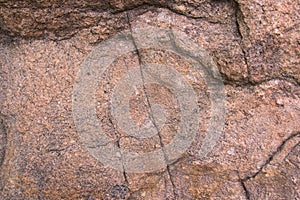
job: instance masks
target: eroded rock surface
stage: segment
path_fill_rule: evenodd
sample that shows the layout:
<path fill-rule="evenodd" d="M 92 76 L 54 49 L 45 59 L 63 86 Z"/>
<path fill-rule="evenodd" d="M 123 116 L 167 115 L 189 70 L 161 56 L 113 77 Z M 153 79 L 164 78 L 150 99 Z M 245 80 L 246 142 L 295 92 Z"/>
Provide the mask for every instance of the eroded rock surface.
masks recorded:
<path fill-rule="evenodd" d="M 0 81 L 1 85 L 0 98 L 0 195 L 1 199 L 300 199 L 299 189 L 300 87 L 299 27 L 300 21 L 300 4 L 296 1 L 246 1 L 242 0 L 204 1 L 197 0 L 169 1 L 158 0 L 154 1 L 82 1 L 4 1 L 0 1 Z M 146 173 L 123 173 L 105 166 L 86 151 L 79 138 L 72 115 L 72 94 L 78 71 L 82 63 L 96 46 L 119 32 L 150 26 L 173 29 L 187 34 L 191 40 L 203 48 L 213 59 L 223 78 L 226 94 L 226 115 L 224 132 L 211 153 L 205 159 L 199 159 L 197 153 L 202 143 L 209 120 L 210 101 L 206 83 L 192 68 L 189 64 L 176 55 L 155 49 L 143 50 L 120 56 L 99 79 L 99 87 L 96 93 L 97 115 L 106 134 L 122 148 L 138 152 L 148 152 L 159 148 L 171 141 L 178 126 L 178 105 L 172 93 L 163 87 L 151 84 L 141 88 L 137 88 L 130 101 L 133 120 L 139 124 L 146 123 L 148 105 L 146 101 L 163 104 L 168 111 L 167 125 L 159 135 L 149 139 L 140 139 L 129 137 L 115 126 L 115 122 L 110 112 L 110 99 L 115 86 L 125 72 L 144 62 L 151 62 L 168 65 L 183 74 L 197 93 L 201 122 L 196 140 L 180 159 L 166 168 L 156 172 Z"/>

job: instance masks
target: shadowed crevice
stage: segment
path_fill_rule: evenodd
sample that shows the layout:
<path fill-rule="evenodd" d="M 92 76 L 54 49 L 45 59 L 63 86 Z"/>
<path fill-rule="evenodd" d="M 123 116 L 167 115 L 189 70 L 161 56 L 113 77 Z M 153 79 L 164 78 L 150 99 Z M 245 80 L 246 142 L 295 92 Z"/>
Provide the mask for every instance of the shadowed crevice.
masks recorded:
<path fill-rule="evenodd" d="M 247 31 L 243 30 L 244 27 L 247 27 L 245 22 L 244 20 L 244 16 L 240 7 L 240 6 L 236 0 L 233 0 L 233 1 L 235 5 L 235 20 L 238 36 L 239 34 L 240 39 L 239 43 L 243 54 L 244 61 L 247 67 L 247 75 L 246 79 L 248 83 L 250 80 L 250 71 L 248 57 L 248 52 L 245 48 L 244 40 L 247 38 L 249 30 Z M 247 36 L 244 35 L 246 34 Z"/>

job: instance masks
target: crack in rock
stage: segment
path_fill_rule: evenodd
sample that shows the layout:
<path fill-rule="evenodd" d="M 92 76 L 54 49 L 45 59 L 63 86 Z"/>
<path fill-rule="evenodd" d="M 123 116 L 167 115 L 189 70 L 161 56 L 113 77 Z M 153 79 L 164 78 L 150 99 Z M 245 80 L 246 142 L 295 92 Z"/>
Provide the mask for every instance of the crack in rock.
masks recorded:
<path fill-rule="evenodd" d="M 4 188 L 4 171 L 2 166 L 4 162 L 6 151 L 7 135 L 7 131 L 5 125 L 4 120 L 0 115 L 0 191 L 1 193 L 3 186 Z"/>
<path fill-rule="evenodd" d="M 145 94 L 146 98 L 146 102 L 149 109 L 148 113 L 151 121 L 155 128 L 157 132 L 157 134 L 159 138 L 160 145 L 164 156 L 164 158 L 167 163 L 166 171 L 170 179 L 171 184 L 172 186 L 173 194 L 175 198 L 177 197 L 176 188 L 172 175 L 170 170 L 170 166 L 168 163 L 168 157 L 164 149 L 164 146 L 161 134 L 159 129 L 155 121 L 152 108 L 150 102 L 148 95 L 146 91 L 145 84 L 143 84 L 143 85 L 142 88 Z M 142 59 L 137 45 L 133 35 L 132 24 L 131 26 L 129 14 L 127 12 L 127 18 L 131 34 L 131 38 L 134 46 L 135 47 L 135 51 L 138 57 L 138 61 L 142 80 L 143 83 L 145 82 L 144 74 L 142 68 Z"/>
<path fill-rule="evenodd" d="M 2 165 L 4 160 L 6 147 L 7 137 L 6 129 L 5 126 L 4 121 L 1 117 L 0 119 L 0 168 Z"/>
<path fill-rule="evenodd" d="M 246 181 L 254 178 L 261 173 L 263 169 L 267 167 L 273 160 L 275 156 L 281 152 L 285 146 L 286 143 L 291 140 L 295 138 L 300 136 L 300 133 L 295 133 L 297 134 L 293 134 L 284 140 L 277 148 L 268 158 L 265 162 L 259 169 L 257 172 L 250 176 L 246 176 L 248 177 L 242 179 L 243 183 L 244 182 Z"/>
<path fill-rule="evenodd" d="M 251 196 L 251 194 L 249 190 L 246 185 L 246 182 L 256 178 L 259 175 L 263 172 L 263 169 L 267 168 L 267 166 L 271 164 L 274 159 L 275 161 L 275 157 L 283 151 L 288 142 L 298 137 L 300 137 L 300 132 L 296 133 L 291 135 L 282 142 L 276 149 L 268 158 L 263 165 L 259 168 L 257 172 L 250 176 L 248 176 L 244 178 L 240 178 L 240 180 L 239 180 L 245 193 L 246 199 L 252 199 Z M 299 143 L 298 143 L 291 149 L 293 150 Z"/>

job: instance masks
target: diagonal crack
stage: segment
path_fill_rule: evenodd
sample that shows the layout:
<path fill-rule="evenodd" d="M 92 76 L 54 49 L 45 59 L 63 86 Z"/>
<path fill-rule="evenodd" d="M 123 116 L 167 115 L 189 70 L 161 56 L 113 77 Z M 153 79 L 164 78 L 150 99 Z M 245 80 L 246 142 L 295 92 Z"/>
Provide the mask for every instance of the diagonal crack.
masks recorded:
<path fill-rule="evenodd" d="M 242 180 L 240 176 L 238 172 L 239 181 L 244 191 L 246 199 L 249 200 L 250 200 L 250 193 L 246 186 L 245 181 L 243 181 L 243 178 Z"/>
<path fill-rule="evenodd" d="M 245 196 L 247 200 L 250 200 L 250 193 L 246 186 L 244 181 L 240 180 L 242 187 L 245 193 Z"/>
<path fill-rule="evenodd" d="M 241 184 L 244 191 L 245 191 L 246 199 L 251 199 L 250 197 L 250 193 L 248 189 L 247 188 L 245 183 L 249 180 L 253 179 L 261 173 L 263 169 L 267 167 L 274 159 L 276 155 L 280 153 L 284 148 L 286 145 L 288 141 L 292 140 L 297 137 L 300 137 L 300 132 L 296 133 L 291 135 L 282 142 L 277 148 L 268 158 L 263 165 L 259 168 L 257 172 L 250 176 L 248 176 L 244 178 L 239 178 L 239 180 Z M 297 143 L 296 146 L 300 144 L 298 143 Z"/>
<path fill-rule="evenodd" d="M 127 13 L 126 12 L 129 27 L 131 32 L 130 36 L 132 40 L 135 50 L 136 53 L 138 57 L 139 66 L 140 70 L 141 77 L 143 85 L 142 86 L 143 92 L 145 93 L 146 101 L 148 108 L 149 108 L 148 113 L 149 117 L 157 132 L 157 134 L 159 138 L 160 145 L 166 162 L 167 167 L 166 168 L 166 172 L 167 172 L 170 179 L 170 181 L 172 185 L 173 194 L 175 198 L 178 196 L 176 192 L 176 187 L 171 173 L 170 166 L 168 163 L 168 157 L 164 149 L 164 145 L 162 139 L 162 135 L 161 137 L 160 131 L 155 121 L 155 119 L 153 113 L 153 112 L 150 101 L 148 97 L 147 92 L 145 86 L 145 80 L 144 73 L 142 69 L 142 60 L 140 52 L 134 37 L 133 34 L 132 26 L 130 20 L 129 14 Z"/>
<path fill-rule="evenodd" d="M 268 158 L 263 165 L 259 168 L 257 172 L 250 176 L 248 176 L 242 179 L 243 182 L 247 181 L 247 180 L 255 178 L 256 176 L 260 174 L 263 169 L 272 162 L 275 156 L 282 151 L 285 146 L 287 142 L 297 137 L 300 137 L 300 132 L 296 133 L 291 135 L 282 142 L 277 148 Z"/>
<path fill-rule="evenodd" d="M 249 200 L 251 199 L 250 192 L 247 188 L 246 186 L 246 182 L 249 180 L 253 179 L 261 173 L 263 169 L 269 165 L 274 159 L 276 155 L 280 153 L 284 148 L 286 146 L 287 142 L 297 137 L 300 137 L 300 132 L 296 133 L 291 135 L 282 142 L 277 148 L 268 158 L 263 165 L 259 168 L 257 172 L 250 176 L 248 176 L 244 178 L 240 178 L 240 175 L 239 178 L 239 182 L 240 182 L 243 189 L 245 193 L 246 199 Z M 297 146 L 299 143 L 296 144 L 296 145 Z"/>

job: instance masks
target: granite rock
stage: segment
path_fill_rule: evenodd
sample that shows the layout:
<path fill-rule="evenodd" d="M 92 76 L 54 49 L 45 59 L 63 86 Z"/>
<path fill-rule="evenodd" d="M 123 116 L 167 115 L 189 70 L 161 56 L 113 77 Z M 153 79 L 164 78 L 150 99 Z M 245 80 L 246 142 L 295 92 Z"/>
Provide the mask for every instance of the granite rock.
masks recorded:
<path fill-rule="evenodd" d="M 186 199 L 299 199 L 300 96 L 300 36 L 299 32 L 300 12 L 300 3 L 296 1 L 196 0 L 155 0 L 93 1 L 89 0 L 11 1 L 1 0 L 0 5 L 0 143 L 0 199 Z M 170 142 L 178 128 L 178 104 L 172 92 L 158 85 L 150 84 L 137 88 L 129 101 L 132 119 L 138 124 L 147 123 L 147 112 L 150 103 L 161 103 L 170 115 L 166 118 L 167 123 L 159 135 L 144 139 L 129 137 L 117 127 L 111 114 L 110 99 L 116 84 L 127 71 L 145 62 L 151 62 L 169 66 L 185 76 L 197 94 L 201 121 L 195 141 L 182 157 L 165 168 L 154 172 L 131 173 L 114 170 L 93 157 L 82 144 L 73 119 L 72 95 L 77 79 L 78 71 L 92 50 L 118 33 L 151 26 L 179 31 L 186 34 L 191 40 L 207 52 L 219 70 L 225 86 L 226 114 L 223 134 L 208 156 L 200 160 L 197 154 L 209 125 L 211 103 L 205 80 L 195 72 L 190 64 L 172 53 L 155 49 L 144 49 L 122 55 L 116 59 L 99 79 L 99 86 L 95 94 L 97 115 L 107 136 L 121 148 L 139 152 L 149 152 L 160 148 Z"/>

